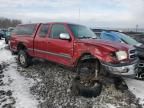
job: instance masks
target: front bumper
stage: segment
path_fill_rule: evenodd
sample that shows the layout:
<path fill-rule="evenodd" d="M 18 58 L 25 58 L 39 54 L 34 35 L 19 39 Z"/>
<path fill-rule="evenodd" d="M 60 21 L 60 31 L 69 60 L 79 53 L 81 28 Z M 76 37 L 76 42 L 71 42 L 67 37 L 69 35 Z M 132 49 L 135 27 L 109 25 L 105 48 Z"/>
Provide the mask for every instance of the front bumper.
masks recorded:
<path fill-rule="evenodd" d="M 113 74 L 125 76 L 135 77 L 136 73 L 137 73 L 138 69 L 139 60 L 136 60 L 130 64 L 110 64 L 102 62 L 101 63 L 104 69 L 109 72 Z"/>

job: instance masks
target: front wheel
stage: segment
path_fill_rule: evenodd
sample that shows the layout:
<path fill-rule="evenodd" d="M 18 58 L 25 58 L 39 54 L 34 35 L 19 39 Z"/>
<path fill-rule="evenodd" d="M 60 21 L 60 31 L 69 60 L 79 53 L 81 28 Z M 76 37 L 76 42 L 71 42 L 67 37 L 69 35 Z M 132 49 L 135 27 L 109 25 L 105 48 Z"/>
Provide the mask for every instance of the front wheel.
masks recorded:
<path fill-rule="evenodd" d="M 77 67 L 77 70 L 78 74 L 81 78 L 81 79 L 85 80 L 85 81 L 94 79 L 98 79 L 99 74 L 100 70 L 100 64 L 98 60 L 94 59 L 90 60 L 92 59 L 88 60 L 86 60 L 80 61 Z"/>
<path fill-rule="evenodd" d="M 25 68 L 26 67 L 28 67 L 31 63 L 31 58 L 27 53 L 26 51 L 22 50 L 20 50 L 18 54 L 18 62 L 21 66 Z"/>

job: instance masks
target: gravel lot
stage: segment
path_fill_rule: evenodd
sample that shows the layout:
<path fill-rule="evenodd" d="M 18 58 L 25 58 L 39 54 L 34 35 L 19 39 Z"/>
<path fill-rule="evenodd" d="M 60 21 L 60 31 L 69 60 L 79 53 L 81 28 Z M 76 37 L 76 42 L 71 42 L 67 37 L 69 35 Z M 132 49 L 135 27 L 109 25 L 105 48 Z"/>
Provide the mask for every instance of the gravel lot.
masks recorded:
<path fill-rule="evenodd" d="M 34 79 L 37 83 L 32 87 L 31 88 L 31 93 L 36 96 L 38 100 L 42 100 L 41 101 L 38 108 L 108 108 L 114 106 L 112 107 L 123 108 L 140 108 L 139 104 L 138 106 L 138 101 L 135 97 L 130 91 L 126 91 L 123 93 L 120 91 L 116 90 L 112 82 L 114 81 L 109 78 L 104 78 L 103 82 L 105 83 L 103 90 L 100 96 L 96 98 L 88 98 L 88 99 L 78 96 L 79 97 L 72 96 L 70 89 L 71 85 L 71 82 L 75 75 L 75 73 L 63 67 L 53 63 L 46 61 L 41 61 L 35 60 L 33 65 L 26 69 L 19 67 L 18 66 L 18 70 L 23 76 Z"/>
<path fill-rule="evenodd" d="M 3 69 L 0 70 L 4 72 L 0 75 L 0 76 L 8 70 L 9 70 L 10 73 L 9 67 L 12 66 L 18 73 L 19 74 L 26 79 L 30 79 L 33 80 L 34 84 L 30 86 L 29 85 L 30 95 L 34 96 L 38 103 L 37 108 L 142 108 L 139 104 L 139 100 L 135 98 L 135 96 L 128 90 L 123 93 L 120 91 L 115 89 L 113 82 L 113 80 L 109 78 L 102 78 L 104 84 L 102 92 L 100 96 L 96 98 L 86 98 L 79 96 L 73 96 L 70 89 L 73 78 L 75 77 L 75 73 L 69 69 L 65 68 L 65 67 L 43 60 L 41 60 L 35 59 L 33 65 L 27 68 L 23 68 L 18 65 L 16 65 L 16 61 L 15 59 L 13 63 L 8 61 L 1 63 Z M 6 88 L 3 93 L 1 87 L 3 86 L 10 85 L 11 81 L 8 82 L 7 84 L 3 83 L 3 85 L 0 85 L 0 105 L 3 105 L 3 107 L 4 108 L 19 108 L 17 107 L 16 107 L 17 99 L 15 98 L 15 94 L 11 89 L 6 91 Z M 2 97 L 3 97 L 11 101 L 9 101 L 5 103 L 2 101 Z M 10 81 L 11 80 L 12 76 L 9 76 L 9 79 Z M 0 50 L 7 50 L 6 46 L 5 48 Z M 5 105 L 8 105 L 6 104 L 10 104 L 10 106 L 4 106 Z M 8 76 L 4 76 L 4 77 L 8 77 Z M 26 86 L 21 86 L 24 87 Z"/>

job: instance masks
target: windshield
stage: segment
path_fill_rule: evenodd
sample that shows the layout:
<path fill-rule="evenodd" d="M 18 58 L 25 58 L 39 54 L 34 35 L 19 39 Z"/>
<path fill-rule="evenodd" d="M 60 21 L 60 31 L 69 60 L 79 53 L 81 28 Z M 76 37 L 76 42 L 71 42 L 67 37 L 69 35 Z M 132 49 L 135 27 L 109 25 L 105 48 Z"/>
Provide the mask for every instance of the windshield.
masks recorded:
<path fill-rule="evenodd" d="M 119 35 L 122 40 L 128 44 L 137 46 L 137 45 L 141 44 L 129 36 L 122 33 L 117 34 Z"/>
<path fill-rule="evenodd" d="M 96 34 L 93 33 L 95 32 L 93 32 L 88 28 L 84 26 L 72 24 L 69 24 L 69 26 L 71 30 L 74 34 L 75 37 L 80 39 L 87 38 L 94 38 L 92 39 L 96 38 Z"/>

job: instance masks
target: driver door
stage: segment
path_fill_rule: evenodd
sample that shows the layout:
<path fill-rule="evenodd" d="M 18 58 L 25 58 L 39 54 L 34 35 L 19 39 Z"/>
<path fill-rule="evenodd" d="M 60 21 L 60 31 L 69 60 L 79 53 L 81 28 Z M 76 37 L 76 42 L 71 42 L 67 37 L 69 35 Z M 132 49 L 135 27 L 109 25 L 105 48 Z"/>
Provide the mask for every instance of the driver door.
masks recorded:
<path fill-rule="evenodd" d="M 65 33 L 69 35 L 70 37 L 70 33 L 68 31 L 68 27 L 67 29 L 66 25 L 62 24 L 52 24 L 51 29 L 50 35 L 48 41 L 48 49 L 47 49 L 49 53 L 48 54 L 50 60 L 51 58 L 51 60 L 59 63 L 62 64 L 70 66 L 72 61 L 73 53 L 73 42 L 70 38 L 70 40 L 66 40 L 60 39 L 60 35 L 61 33 Z"/>

